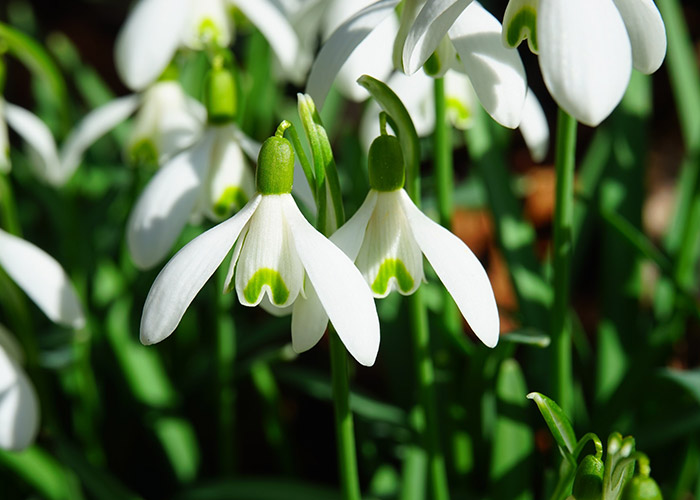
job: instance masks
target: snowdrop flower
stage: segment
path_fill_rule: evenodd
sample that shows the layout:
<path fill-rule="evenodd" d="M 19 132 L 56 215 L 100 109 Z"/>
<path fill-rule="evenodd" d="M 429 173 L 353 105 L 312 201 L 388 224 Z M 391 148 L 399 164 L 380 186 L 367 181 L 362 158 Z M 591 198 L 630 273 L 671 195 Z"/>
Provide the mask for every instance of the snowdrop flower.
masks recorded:
<path fill-rule="evenodd" d="M 58 262 L 42 250 L 30 243 L 16 236 L 10 234 L 0 229 L 0 266 L 45 314 L 53 322 L 78 329 L 84 326 L 85 320 L 80 303 L 67 275 Z"/>
<path fill-rule="evenodd" d="M 422 213 L 411 200 L 404 189 L 404 166 L 400 143 L 394 136 L 382 135 L 373 142 L 369 155 L 370 192 L 354 216 L 332 235 L 331 240 L 353 260 L 369 285 L 375 297 L 382 298 L 395 290 L 405 296 L 414 293 L 423 279 L 423 254 L 425 256 L 455 301 L 459 309 L 479 339 L 487 346 L 493 347 L 497 344 L 499 335 L 499 320 L 494 294 L 485 270 L 478 259 L 460 239 Z M 300 302 L 299 309 L 314 320 L 315 334 L 322 335 L 327 320 L 320 310 L 312 290 L 307 290 L 307 299 Z"/>
<path fill-rule="evenodd" d="M 55 141 L 51 132 L 43 121 L 28 110 L 5 101 L 0 96 L 0 173 L 6 173 L 10 171 L 11 165 L 9 155 L 9 145 L 7 124 L 26 142 L 31 159 L 31 165 L 37 175 L 50 184 L 57 185 L 61 182 L 60 163 Z"/>
<path fill-rule="evenodd" d="M 313 286 L 320 300 L 320 308 L 330 319 L 349 352 L 363 365 L 373 365 L 379 347 L 379 324 L 371 293 L 358 270 L 344 254 L 305 220 L 290 194 L 293 180 L 294 156 L 290 143 L 282 138 L 278 129 L 278 135 L 265 141 L 260 152 L 256 174 L 257 194 L 234 216 L 196 238 L 175 255 L 157 277 L 147 297 L 141 322 L 141 341 L 145 344 L 153 344 L 166 338 L 174 331 L 191 301 L 233 248 L 233 255 L 226 281 L 226 290 L 235 290 L 241 304 L 252 307 L 267 302 L 267 308 L 280 311 L 292 306 L 292 337 L 294 349 L 298 352 L 311 348 L 320 338 L 312 326 L 314 319 L 296 308 L 300 298 Z"/>
<path fill-rule="evenodd" d="M 397 95 L 405 105 L 420 137 L 432 135 L 435 125 L 435 108 L 433 86 L 433 80 L 422 71 L 410 76 L 397 72 L 390 77 L 387 84 Z M 473 107 L 479 105 L 469 79 L 461 73 L 450 69 L 444 74 L 447 116 L 454 127 L 464 131 L 472 127 Z M 532 91 L 528 88 L 519 128 L 534 161 L 541 162 L 546 156 L 549 146 L 549 127 L 542 107 Z M 360 138 L 367 151 L 373 140 L 380 132 L 376 117 L 380 110 L 379 105 L 373 101 L 366 108 L 361 121 Z"/>
<path fill-rule="evenodd" d="M 513 128 L 519 124 L 527 90 L 524 67 L 516 51 L 503 46 L 500 39 L 501 25 L 479 2 L 470 0 L 431 0 L 426 2 L 406 1 L 393 45 L 393 65 L 408 75 L 415 74 L 434 53 L 438 62 L 435 74 L 440 76 L 451 66 L 466 74 L 470 79 L 477 97 L 489 114 L 502 125 Z M 380 0 L 369 5 L 346 20 L 325 43 L 312 67 L 307 89 L 320 107 L 340 69 L 359 44 L 387 18 L 394 15 L 394 9 L 400 0 Z M 377 54 L 387 50 L 386 40 L 372 47 Z M 364 70 L 355 75 L 355 79 L 363 73 L 373 74 Z"/>
<path fill-rule="evenodd" d="M 85 151 L 101 137 L 136 112 L 134 126 L 127 144 L 127 154 L 131 161 L 161 163 L 192 144 L 201 135 L 207 112 L 200 103 L 186 94 L 178 82 L 169 80 L 157 82 L 140 94 L 133 94 L 115 99 L 89 113 L 68 136 L 60 151 L 61 175 L 62 182 L 67 181 L 81 163 Z"/>
<path fill-rule="evenodd" d="M 23 358 L 21 348 L 4 327 L 0 324 L 0 449 L 15 451 L 20 451 L 29 446 L 34 440 L 38 431 L 39 417 L 39 404 L 36 392 L 31 382 L 21 367 L 21 363 Z"/>
<path fill-rule="evenodd" d="M 540 67 L 546 86 L 559 106 L 585 125 L 596 126 L 610 114 L 620 101 L 628 85 L 632 67 L 645 74 L 651 74 L 657 70 L 665 58 L 666 42 L 664 23 L 657 8 L 652 0 L 510 0 L 504 18 L 503 40 L 508 46 L 515 47 L 526 37 L 532 51 L 539 54 Z"/>
<path fill-rule="evenodd" d="M 259 29 L 266 38 L 283 66 L 291 69 L 296 61 L 299 44 L 296 34 L 275 2 L 271 0 L 140 0 L 126 21 L 118 36 L 115 48 L 115 60 L 118 73 L 127 86 L 136 91 L 144 89 L 158 78 L 170 62 L 178 48 L 182 46 L 197 50 L 210 46 L 227 47 L 233 38 L 233 27 L 230 17 L 230 9 L 236 6 Z"/>

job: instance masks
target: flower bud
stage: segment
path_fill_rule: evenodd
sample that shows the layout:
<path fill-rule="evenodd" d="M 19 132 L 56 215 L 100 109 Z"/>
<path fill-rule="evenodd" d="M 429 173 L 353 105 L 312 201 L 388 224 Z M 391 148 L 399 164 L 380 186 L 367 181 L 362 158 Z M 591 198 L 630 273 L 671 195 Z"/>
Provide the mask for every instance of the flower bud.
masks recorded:
<path fill-rule="evenodd" d="M 624 500 L 663 500 L 661 492 L 656 482 L 651 477 L 639 475 L 631 480 L 625 487 L 621 499 Z"/>
<path fill-rule="evenodd" d="M 294 161 L 294 153 L 291 145 L 289 141 L 281 137 L 274 136 L 267 139 L 263 144 L 259 153 L 256 174 L 256 185 L 258 192 L 265 195 L 278 194 L 286 194 L 291 192 L 293 183 Z"/>
<path fill-rule="evenodd" d="M 572 493 L 576 500 L 602 500 L 604 464 L 600 459 L 593 455 L 588 455 L 582 461 L 578 467 L 574 481 Z"/>
<path fill-rule="evenodd" d="M 206 77 L 204 88 L 204 103 L 207 110 L 209 123 L 216 124 L 226 124 L 234 121 L 237 111 L 236 81 L 231 71 L 223 67 L 218 67 L 214 66 Z"/>
<path fill-rule="evenodd" d="M 370 187 L 375 190 L 384 192 L 393 191 L 402 188 L 405 182 L 405 172 L 404 161 L 400 142 L 395 136 L 381 135 L 375 139 L 370 147 L 368 161 Z"/>

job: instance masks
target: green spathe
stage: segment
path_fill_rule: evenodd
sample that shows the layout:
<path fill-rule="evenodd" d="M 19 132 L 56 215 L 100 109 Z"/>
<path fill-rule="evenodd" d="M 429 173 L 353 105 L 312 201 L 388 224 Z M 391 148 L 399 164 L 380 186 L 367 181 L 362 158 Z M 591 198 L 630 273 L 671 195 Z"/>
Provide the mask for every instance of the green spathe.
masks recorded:
<path fill-rule="evenodd" d="M 294 153 L 291 145 L 289 141 L 281 137 L 274 136 L 267 139 L 263 144 L 259 153 L 256 174 L 256 188 L 262 195 L 285 194 L 291 193 L 293 183 L 294 161 Z"/>
<path fill-rule="evenodd" d="M 278 271 L 270 268 L 261 268 L 255 272 L 245 287 L 243 294 L 246 300 L 252 304 L 257 302 L 264 286 L 268 286 L 272 295 L 272 302 L 276 305 L 280 305 L 285 303 L 289 296 L 289 291 L 282 277 Z"/>
<path fill-rule="evenodd" d="M 388 258 L 382 263 L 375 279 L 371 286 L 372 291 L 380 295 L 385 295 L 391 278 L 395 278 L 397 282 L 400 291 L 405 294 L 410 292 L 414 283 L 414 279 L 412 278 L 405 265 L 401 260 L 393 258 Z"/>
<path fill-rule="evenodd" d="M 204 86 L 204 103 L 207 110 L 208 119 L 209 123 L 216 124 L 224 124 L 233 122 L 237 112 L 237 106 L 236 83 L 235 78 L 231 71 L 223 67 L 218 67 L 214 66 L 210 71 L 206 78 Z"/>
<path fill-rule="evenodd" d="M 369 182 L 372 189 L 382 192 L 394 191 L 403 188 L 405 181 L 405 169 L 403 155 L 400 142 L 395 136 L 385 135 L 380 135 L 373 142 L 370 148 L 368 160 L 369 170 Z"/>

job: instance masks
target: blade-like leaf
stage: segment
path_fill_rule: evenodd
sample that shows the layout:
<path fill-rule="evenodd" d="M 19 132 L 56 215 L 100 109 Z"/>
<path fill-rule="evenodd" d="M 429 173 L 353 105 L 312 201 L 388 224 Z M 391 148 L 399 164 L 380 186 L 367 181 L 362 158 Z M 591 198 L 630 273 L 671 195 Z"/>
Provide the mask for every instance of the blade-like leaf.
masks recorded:
<path fill-rule="evenodd" d="M 558 404 L 543 394 L 537 392 L 533 392 L 527 395 L 527 398 L 534 400 L 553 436 L 558 445 L 565 451 L 571 454 L 575 449 L 577 440 L 571 423 Z"/>

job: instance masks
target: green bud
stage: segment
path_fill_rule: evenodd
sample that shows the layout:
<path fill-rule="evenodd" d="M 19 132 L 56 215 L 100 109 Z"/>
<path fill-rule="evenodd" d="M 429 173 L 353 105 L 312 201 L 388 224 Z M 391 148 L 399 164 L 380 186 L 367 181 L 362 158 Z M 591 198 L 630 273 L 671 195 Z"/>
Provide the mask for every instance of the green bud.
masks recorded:
<path fill-rule="evenodd" d="M 236 83 L 235 78 L 231 71 L 223 67 L 215 67 L 210 70 L 206 77 L 204 87 L 204 103 L 207 110 L 209 123 L 216 124 L 225 124 L 234 121 L 237 111 L 237 106 Z"/>
<path fill-rule="evenodd" d="M 576 500 L 601 500 L 603 488 L 604 463 L 594 455 L 588 455 L 582 461 L 578 467 L 574 481 L 572 493 Z"/>
<path fill-rule="evenodd" d="M 287 194 L 291 192 L 293 183 L 294 161 L 294 153 L 291 145 L 289 141 L 281 137 L 274 136 L 267 139 L 263 144 L 259 153 L 256 174 L 256 187 L 259 193 L 267 195 L 274 194 Z"/>
<path fill-rule="evenodd" d="M 638 475 L 631 480 L 629 482 L 625 487 L 621 499 L 624 500 L 663 500 L 661 492 L 656 482 L 651 477 Z"/>
<path fill-rule="evenodd" d="M 405 169 L 403 155 L 400 142 L 395 136 L 385 135 L 380 135 L 373 142 L 370 148 L 368 161 L 369 169 L 369 182 L 372 189 L 385 192 L 392 191 L 402 188 L 405 182 Z"/>

